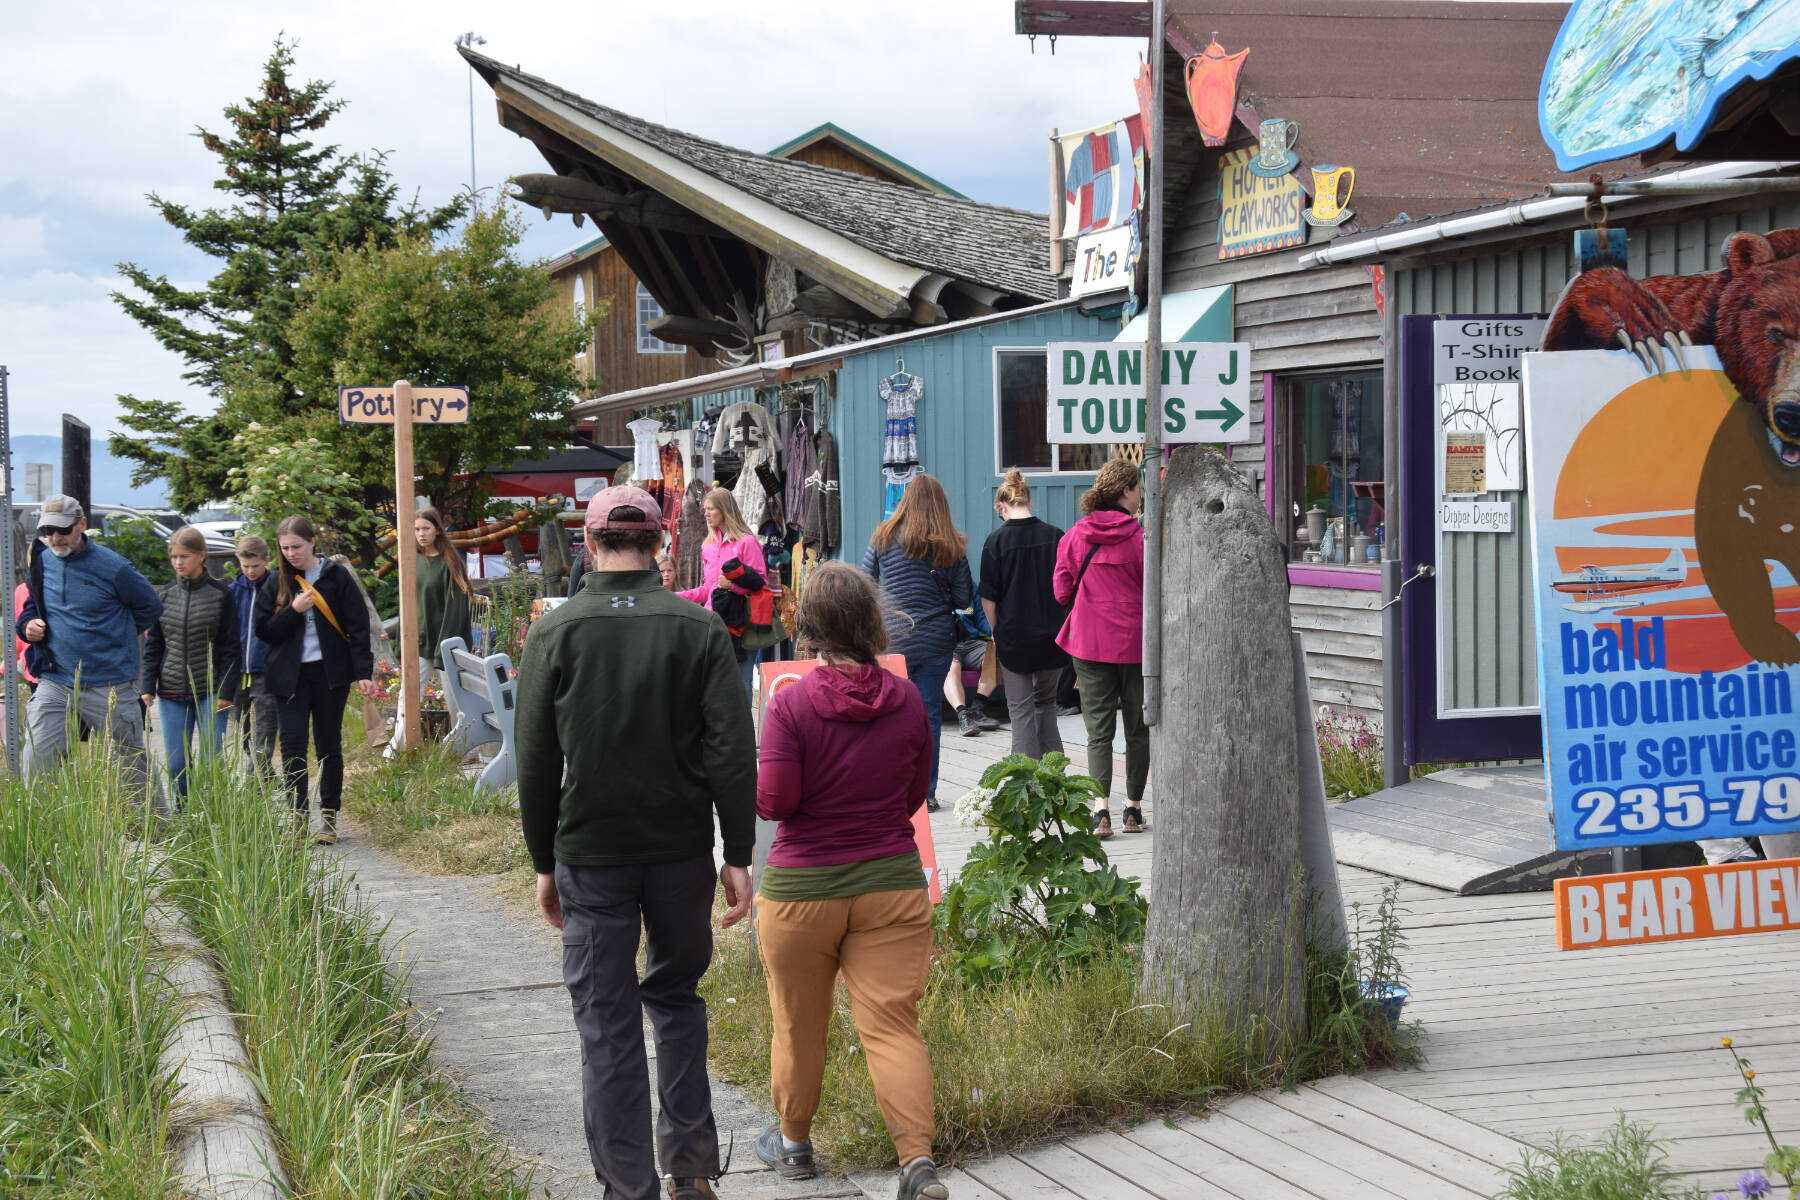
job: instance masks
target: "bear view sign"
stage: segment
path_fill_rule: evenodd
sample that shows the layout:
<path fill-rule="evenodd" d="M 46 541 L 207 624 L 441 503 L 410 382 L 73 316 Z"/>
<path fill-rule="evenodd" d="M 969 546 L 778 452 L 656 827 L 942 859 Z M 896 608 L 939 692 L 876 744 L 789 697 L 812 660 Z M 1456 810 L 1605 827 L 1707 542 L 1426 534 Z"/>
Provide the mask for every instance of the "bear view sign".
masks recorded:
<path fill-rule="evenodd" d="M 1148 413 L 1143 368 L 1142 342 L 1063 342 L 1050 344 L 1046 427 L 1050 443 L 1128 443 L 1144 441 Z M 1163 441 L 1167 443 L 1223 443 L 1251 440 L 1250 346 L 1246 343 L 1193 343 L 1166 344 L 1161 351 Z"/>

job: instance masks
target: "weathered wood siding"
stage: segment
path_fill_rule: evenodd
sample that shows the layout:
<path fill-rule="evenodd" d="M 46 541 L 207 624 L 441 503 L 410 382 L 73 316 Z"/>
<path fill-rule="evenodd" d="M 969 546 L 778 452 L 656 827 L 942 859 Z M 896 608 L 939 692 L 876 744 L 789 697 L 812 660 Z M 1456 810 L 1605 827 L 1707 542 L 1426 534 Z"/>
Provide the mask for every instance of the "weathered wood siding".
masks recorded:
<path fill-rule="evenodd" d="M 1515 528 L 1512 534 L 1453 534 L 1444 538 L 1437 579 L 1443 617 L 1439 627 L 1441 702 L 1446 709 L 1537 708 L 1537 663 L 1528 520 L 1530 479 L 1526 491 L 1488 496 L 1515 500 Z M 1505 250 L 1396 271 L 1394 300 L 1400 314 L 1481 314 L 1548 313 L 1574 271 L 1569 234 L 1560 232 Z M 1668 214 L 1617 222 L 1629 228 L 1628 266 L 1632 276 L 1696 273 L 1718 269 L 1723 241 L 1737 231 L 1761 232 L 1800 225 L 1800 202 L 1790 202 L 1679 220 Z"/>
<path fill-rule="evenodd" d="M 1269 437 L 1278 438 L 1275 462 L 1281 463 L 1280 434 L 1265 411 L 1265 376 L 1287 377 L 1317 371 L 1381 369 L 1380 324 L 1370 272 L 1361 265 L 1301 271 L 1298 257 L 1336 232 L 1311 228 L 1306 246 L 1227 260 L 1218 259 L 1219 158 L 1253 142 L 1242 135 L 1220 148 L 1208 150 L 1181 198 L 1172 198 L 1164 290 L 1172 292 L 1232 284 L 1235 337 L 1251 344 L 1253 372 L 1252 439 L 1230 446 L 1230 460 L 1254 481 L 1266 500 L 1271 485 L 1265 471 Z M 1291 596 L 1293 623 L 1306 645 L 1315 702 L 1356 711 L 1379 722 L 1382 647 L 1377 592 L 1295 586 Z M 1275 388 L 1278 406 L 1283 389 Z"/>
<path fill-rule="evenodd" d="M 792 160 L 806 162 L 906 186 L 918 186 L 914 181 L 903 178 L 882 168 L 828 140 L 821 140 L 783 156 Z"/>

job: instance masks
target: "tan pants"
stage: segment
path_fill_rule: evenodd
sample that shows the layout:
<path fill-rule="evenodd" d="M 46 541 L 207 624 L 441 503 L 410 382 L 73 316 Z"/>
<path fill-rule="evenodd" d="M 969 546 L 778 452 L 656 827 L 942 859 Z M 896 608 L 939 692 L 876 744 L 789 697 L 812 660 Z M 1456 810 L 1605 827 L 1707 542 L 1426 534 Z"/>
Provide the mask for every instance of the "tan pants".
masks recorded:
<path fill-rule="evenodd" d="M 757 898 L 757 940 L 767 973 L 773 1021 L 771 1058 L 772 1100 L 786 1138 L 806 1141 L 819 1104 L 836 978 L 843 975 L 879 1107 L 902 1164 L 930 1154 L 934 1135 L 933 1080 L 928 1052 L 918 1029 L 917 1005 L 926 985 L 932 945 L 932 911 L 926 889 L 917 888 L 817 901 L 780 902 Z"/>

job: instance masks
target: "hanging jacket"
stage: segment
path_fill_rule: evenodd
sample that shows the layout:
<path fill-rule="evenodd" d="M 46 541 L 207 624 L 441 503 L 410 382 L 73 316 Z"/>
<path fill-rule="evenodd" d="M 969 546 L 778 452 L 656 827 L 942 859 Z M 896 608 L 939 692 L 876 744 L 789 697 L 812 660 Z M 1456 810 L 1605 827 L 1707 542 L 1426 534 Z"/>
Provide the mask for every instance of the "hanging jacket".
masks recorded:
<path fill-rule="evenodd" d="M 161 589 L 162 613 L 146 633 L 138 693 L 171 699 L 194 700 L 212 697 L 234 701 L 240 688 L 242 669 L 237 605 L 231 588 L 221 581 L 203 575 L 197 579 L 178 578 Z"/>
<path fill-rule="evenodd" d="M 839 466 L 835 440 L 829 430 L 820 430 L 815 441 L 816 465 L 808 473 L 804 483 L 803 526 L 806 545 L 824 551 L 835 549 L 839 545 L 841 530 Z"/>
<path fill-rule="evenodd" d="M 1068 619 L 1055 643 L 1077 658 L 1106 663 L 1139 663 L 1142 657 L 1142 609 L 1144 532 L 1135 518 L 1119 509 L 1093 511 L 1075 524 L 1060 540 L 1053 582 L 1057 602 L 1072 606 Z"/>
<path fill-rule="evenodd" d="M 230 590 L 237 611 L 241 668 L 244 673 L 256 674 L 265 671 L 267 646 L 254 632 L 255 607 L 258 584 L 240 573 L 230 584 Z"/>
<path fill-rule="evenodd" d="M 719 582 L 723 563 L 734 558 L 762 575 L 767 568 L 760 542 L 752 535 L 733 540 L 722 540 L 709 534 L 701 544 L 701 586 L 682 590 L 677 595 L 706 607 L 711 601 L 711 594 Z M 743 595 L 744 589 L 732 585 L 734 590 Z"/>
<path fill-rule="evenodd" d="M 822 666 L 772 696 L 763 722 L 757 790 L 757 815 L 781 823 L 767 860 L 771 867 L 811 867 L 866 862 L 916 850 L 911 818 L 925 798 L 931 771 L 930 735 L 919 690 L 904 679 L 871 664 L 844 667 Z"/>

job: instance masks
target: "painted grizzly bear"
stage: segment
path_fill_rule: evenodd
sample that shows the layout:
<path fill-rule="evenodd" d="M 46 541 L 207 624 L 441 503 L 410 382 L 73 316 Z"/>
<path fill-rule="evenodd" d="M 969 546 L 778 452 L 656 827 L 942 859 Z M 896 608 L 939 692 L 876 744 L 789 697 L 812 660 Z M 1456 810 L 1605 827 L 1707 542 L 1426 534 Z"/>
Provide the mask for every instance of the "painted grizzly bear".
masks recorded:
<path fill-rule="evenodd" d="M 1800 638 L 1777 621 L 1767 561 L 1778 562 L 1800 581 L 1800 354 L 1800 229 L 1768 234 L 1735 233 L 1724 244 L 1725 267 L 1716 273 L 1635 280 L 1614 267 L 1579 273 L 1559 300 L 1544 339 L 1544 349 L 1626 348 L 1637 354 L 1649 370 L 1663 370 L 1665 349 L 1685 368 L 1684 344 L 1711 345 L 1744 403 L 1721 422 L 1703 466 L 1695 498 L 1696 544 L 1704 577 L 1742 649 L 1758 661 L 1785 666 L 1800 662 Z"/>

